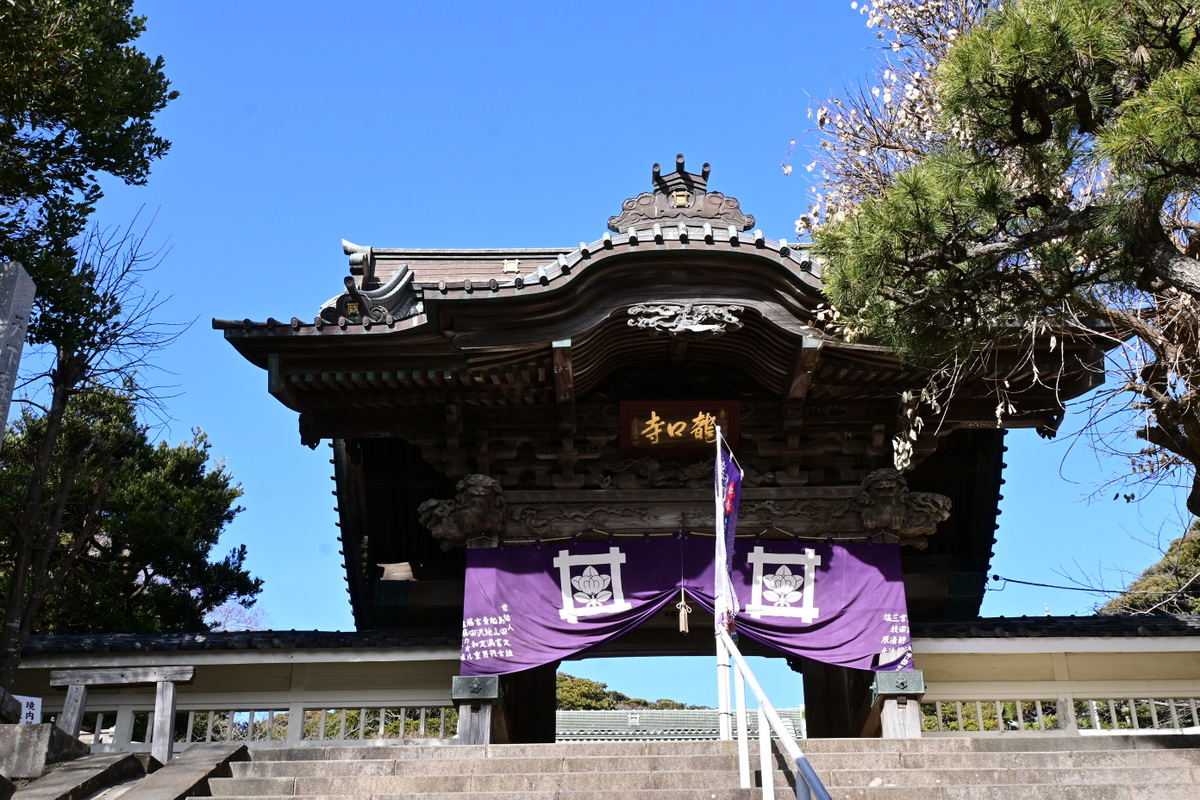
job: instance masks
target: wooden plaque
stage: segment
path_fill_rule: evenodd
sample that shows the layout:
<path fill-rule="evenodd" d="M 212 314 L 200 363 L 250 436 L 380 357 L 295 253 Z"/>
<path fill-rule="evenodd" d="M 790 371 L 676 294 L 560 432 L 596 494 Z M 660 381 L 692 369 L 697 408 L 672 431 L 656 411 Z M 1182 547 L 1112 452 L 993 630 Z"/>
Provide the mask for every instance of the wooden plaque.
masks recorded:
<path fill-rule="evenodd" d="M 703 458 L 715 453 L 716 429 L 718 425 L 730 448 L 736 447 L 741 406 L 738 401 L 690 401 L 628 401 L 620 403 L 621 425 L 621 454 L 626 458 L 648 456 L 661 460 L 690 460 Z"/>

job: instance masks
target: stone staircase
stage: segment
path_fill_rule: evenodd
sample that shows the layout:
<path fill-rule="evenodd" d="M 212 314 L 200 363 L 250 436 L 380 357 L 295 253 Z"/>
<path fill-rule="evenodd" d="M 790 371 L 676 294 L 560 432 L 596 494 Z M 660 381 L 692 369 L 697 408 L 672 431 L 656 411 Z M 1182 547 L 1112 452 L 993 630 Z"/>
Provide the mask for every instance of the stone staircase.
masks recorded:
<path fill-rule="evenodd" d="M 745 800 L 761 796 L 761 790 L 739 790 L 734 742 L 622 742 L 519 745 L 339 747 L 254 750 L 250 761 L 231 763 L 232 777 L 209 779 L 212 796 L 224 798 L 305 797 L 316 800 L 457 800 L 474 797 L 520 800 Z M 809 740 L 803 745 L 834 800 L 987 800 L 1018 797 L 1033 800 L 1197 800 L 1200 796 L 1200 736 L 1132 736 L 885 740 Z M 795 798 L 789 775 L 775 771 L 776 798 Z M 757 767 L 757 753 L 752 742 L 752 763 Z"/>

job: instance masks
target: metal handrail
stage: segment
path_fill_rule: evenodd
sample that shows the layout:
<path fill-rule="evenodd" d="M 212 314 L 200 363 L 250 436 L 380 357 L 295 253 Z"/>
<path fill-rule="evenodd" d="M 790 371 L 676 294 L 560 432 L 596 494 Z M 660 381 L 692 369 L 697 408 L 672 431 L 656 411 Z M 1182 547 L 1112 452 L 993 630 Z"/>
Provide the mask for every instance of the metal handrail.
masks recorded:
<path fill-rule="evenodd" d="M 781 746 L 795 766 L 796 773 L 795 784 L 797 800 L 831 800 L 830 794 L 786 727 L 754 676 L 749 666 L 726 630 L 718 628 L 716 634 L 719 644 L 732 659 L 738 670 L 739 675 L 750 687 L 759 704 L 761 761 L 764 773 L 762 781 L 763 797 L 768 798 L 773 791 L 768 773 L 771 738 L 761 723 L 765 719 L 779 741 Z M 746 734 L 744 692 L 738 691 L 741 721 L 739 736 L 743 743 Z M 748 773 L 747 753 L 744 745 L 739 747 L 739 768 L 744 774 Z"/>

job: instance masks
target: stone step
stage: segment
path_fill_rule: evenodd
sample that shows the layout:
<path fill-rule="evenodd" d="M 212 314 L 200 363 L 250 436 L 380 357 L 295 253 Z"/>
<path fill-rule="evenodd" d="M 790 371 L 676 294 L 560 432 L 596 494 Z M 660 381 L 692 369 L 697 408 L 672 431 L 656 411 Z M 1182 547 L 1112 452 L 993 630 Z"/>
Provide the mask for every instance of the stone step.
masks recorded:
<path fill-rule="evenodd" d="M 594 756 L 736 753 L 736 742 L 684 741 L 680 742 L 591 742 L 468 746 L 464 745 L 396 744 L 333 745 L 295 748 L 262 748 L 253 750 L 255 760 L 331 760 L 411 759 L 499 757 L 544 757 L 575 753 Z M 871 753 L 1039 752 L 1056 751 L 1200 749 L 1200 736 L 1166 734 L 1162 735 L 1044 736 L 942 737 L 913 740 L 849 739 L 815 739 L 798 742 L 807 754 L 837 753 L 865 754 Z"/>
<path fill-rule="evenodd" d="M 439 775 L 383 775 L 359 777 L 277 777 L 210 779 L 210 790 L 215 797 L 247 795 L 294 795 L 301 796 L 346 794 L 360 797 L 416 793 L 578 792 L 587 790 L 630 791 L 657 789 L 711 790 L 736 788 L 737 772 L 732 770 L 723 773 L 683 771 L 552 773 L 449 774 Z M 1119 769 L 1044 769 L 834 770 L 821 776 L 829 790 L 862 790 L 878 788 L 919 788 L 928 792 L 947 789 L 1034 785 L 1058 788 L 1088 786 L 1101 793 L 1108 787 L 1171 787 L 1191 785 L 1194 797 L 1200 788 L 1192 768 L 1143 769 L 1123 768 Z M 785 781 L 777 780 L 777 786 L 787 786 Z"/>
<path fill-rule="evenodd" d="M 738 779 L 736 769 L 718 772 L 668 771 L 633 772 L 627 771 L 569 773 L 521 773 L 410 775 L 271 777 L 255 778 L 213 778 L 208 782 L 213 797 L 246 794 L 273 795 L 356 794 L 363 796 L 419 792 L 483 792 L 612 790 L 736 788 Z"/>
<path fill-rule="evenodd" d="M 831 800 L 1012 800 L 1017 797 L 1023 800 L 1195 800 L 1197 796 L 1196 786 L 1148 786 L 1090 785 L 1067 786 L 1007 784 L 1002 786 L 905 787 L 880 787 L 830 790 Z M 783 800 L 784 795 L 776 791 L 775 800 Z"/>
<path fill-rule="evenodd" d="M 797 742 L 805 753 L 934 752 L 985 752 L 1018 751 L 1028 752 L 1053 751 L 1200 749 L 1200 736 L 1185 734 L 1128 735 L 1120 734 L 1062 736 L 1043 734 L 1033 735 L 1005 734 L 1000 736 L 930 737 L 919 739 L 811 739 Z"/>
<path fill-rule="evenodd" d="M 1003 769 L 1026 768 L 1054 769 L 1165 768 L 1200 765 L 1200 750 L 1091 750 L 1080 752 L 1031 752 L 881 753 L 861 754 L 839 753 L 812 754 L 811 761 L 820 774 L 833 770 L 869 768 L 879 770 L 919 769 Z M 278 760 L 275 753 L 257 751 L 254 762 L 239 762 L 231 765 L 234 777 L 414 775 L 511 773 L 519 772 L 572 773 L 612 770 L 613 757 L 577 755 L 574 750 L 565 755 L 546 756 L 407 759 L 305 760 L 292 761 Z M 619 757 L 622 771 L 736 770 L 736 756 L 730 752 L 699 755 L 627 755 Z M 757 766 L 755 747 L 751 752 L 752 763 Z"/>
<path fill-rule="evenodd" d="M 830 790 L 832 800 L 1011 800 L 1016 797 L 1025 800 L 1196 800 L 1198 794 L 1195 786 L 1168 786 L 1164 785 L 1136 786 L 1096 785 L 1060 786 L 1008 784 L 1002 786 L 894 787 L 883 786 L 854 788 L 834 787 Z M 545 800 L 615 800 L 610 790 L 584 790 L 580 791 L 525 791 L 470 794 L 447 792 L 418 792 L 370 795 L 370 800 Z M 717 789 L 698 792 L 694 789 L 622 791 L 618 800 L 760 800 L 762 790 L 756 789 Z M 267 800 L 295 796 L 247 794 L 223 796 L 223 800 Z M 304 800 L 367 800 L 363 795 L 306 795 Z M 776 789 L 773 800 L 795 800 L 794 789 L 786 787 Z"/>
<path fill-rule="evenodd" d="M 372 795 L 369 800 L 467 800 L 473 798 L 484 800 L 761 800 L 761 789 L 722 789 L 697 791 L 693 789 L 674 790 L 638 790 L 622 792 L 619 798 L 614 798 L 609 790 L 486 792 L 477 794 L 448 792 L 424 792 Z M 295 797 L 291 795 L 264 795 L 248 794 L 224 796 L 222 800 L 268 800 L 274 798 Z M 363 795 L 306 795 L 304 800 L 367 800 Z M 795 800 L 795 792 L 789 788 L 775 792 L 775 800 Z"/>
<path fill-rule="evenodd" d="M 417 775 L 515 773 L 573 773 L 606 772 L 615 768 L 612 757 L 567 755 L 563 756 L 421 760 L 417 759 L 392 760 L 386 759 L 321 761 L 313 760 L 296 761 L 260 760 L 231 764 L 233 778 L 259 777 L 346 775 Z M 707 755 L 627 755 L 619 758 L 621 771 L 731 771 L 737 768 L 736 755 L 719 753 Z"/>
<path fill-rule="evenodd" d="M 1003 784 L 1029 784 L 1062 786 L 1075 785 L 1115 784 L 1124 786 L 1157 784 L 1176 785 L 1195 784 L 1197 775 L 1189 767 L 1171 767 L 1167 768 L 1129 768 L 1101 769 L 1079 768 L 1053 769 L 952 769 L 906 769 L 892 770 L 878 769 L 834 770 L 819 774 L 826 786 L 853 787 L 867 787 L 875 783 L 887 786 L 995 786 Z M 1200 785 L 1195 786 L 1200 794 Z"/>
<path fill-rule="evenodd" d="M 253 761 L 231 764 L 233 777 L 210 780 L 211 795 L 224 798 L 302 797 L 313 800 L 460 800 L 477 797 L 504 800 L 589 800 L 614 800 L 748 800 L 761 797 L 761 790 L 739 790 L 735 742 L 690 741 L 468 746 L 426 746 L 402 745 L 262 749 L 252 752 Z M 835 800 L 1006 800 L 1016 796 L 1028 800 L 1196 800 L 1200 797 L 1200 736 L 1021 737 L 902 740 L 812 740 L 801 743 Z M 784 772 L 774 771 L 776 800 L 796 797 Z M 758 768 L 757 742 L 751 743 L 751 770 Z"/>
<path fill-rule="evenodd" d="M 1111 750 L 1008 752 L 955 752 L 925 753 L 919 752 L 858 754 L 854 753 L 811 753 L 808 759 L 818 771 L 861 768 L 866 764 L 879 769 L 980 768 L 992 767 L 999 768 L 1089 768 L 1100 769 L 1112 767 L 1195 766 L 1200 765 L 1200 750 Z M 757 759 L 757 752 L 752 750 L 752 758 Z"/>
<path fill-rule="evenodd" d="M 348 760 L 457 758 L 502 757 L 536 757 L 577 755 L 586 756 L 671 755 L 707 754 L 724 752 L 736 753 L 736 742 L 702 741 L 682 741 L 678 742 L 621 742 L 478 745 L 429 745 L 393 744 L 335 745 L 304 747 L 266 747 L 253 749 L 252 753 L 254 760 Z"/>

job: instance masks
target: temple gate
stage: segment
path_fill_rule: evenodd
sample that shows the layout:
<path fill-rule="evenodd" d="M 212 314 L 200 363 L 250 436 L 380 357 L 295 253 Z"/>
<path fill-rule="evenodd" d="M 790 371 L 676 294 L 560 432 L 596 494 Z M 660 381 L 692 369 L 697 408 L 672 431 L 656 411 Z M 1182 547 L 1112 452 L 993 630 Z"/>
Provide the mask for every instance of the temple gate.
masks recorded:
<path fill-rule="evenodd" d="M 1003 424 L 1053 432 L 1062 416 L 1062 401 L 1095 385 L 1101 353 L 1087 337 L 1066 337 L 1054 354 L 1001 353 L 986 370 L 966 376 L 941 418 L 910 440 L 905 417 L 929 377 L 875 345 L 844 341 L 823 327 L 821 270 L 803 246 L 765 238 L 734 198 L 708 190 L 709 166 L 690 174 L 681 155 L 669 174 L 654 166 L 651 190 L 625 201 L 601 238 L 562 249 L 418 250 L 344 245 L 350 267 L 342 292 L 312 319 L 213 321 L 240 354 L 267 371 L 269 392 L 299 414 L 300 439 L 308 447 L 331 441 L 350 600 L 359 630 L 456 631 L 462 627 L 467 549 L 638 540 L 712 536 L 716 519 L 712 498 L 713 454 L 703 422 L 720 423 L 744 470 L 738 533 L 749 540 L 833 545 L 898 544 L 906 613 L 920 621 L 968 619 L 978 615 L 991 553 L 1005 448 L 990 381 L 1008 380 L 1011 405 Z M 871 673 L 797 656 L 788 662 L 803 674 L 810 736 L 857 736 Z M 712 654 L 711 619 L 696 608 L 690 634 L 679 633 L 678 611 L 669 602 L 635 629 L 588 652 L 597 655 Z M 505 676 L 506 703 L 523 709 L 510 733 L 517 742 L 553 738 L 554 663 Z M 894 469 L 897 436 L 906 454 L 904 474 Z M 1054 388 L 1036 381 L 1037 373 L 1058 375 Z M 747 642 L 747 653 L 772 652 Z"/>

